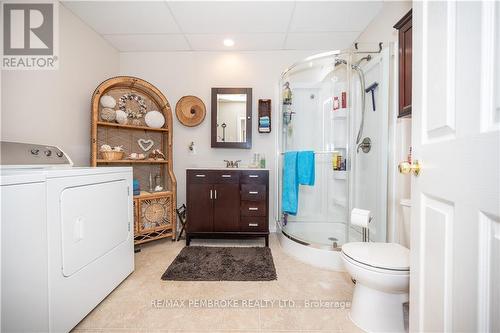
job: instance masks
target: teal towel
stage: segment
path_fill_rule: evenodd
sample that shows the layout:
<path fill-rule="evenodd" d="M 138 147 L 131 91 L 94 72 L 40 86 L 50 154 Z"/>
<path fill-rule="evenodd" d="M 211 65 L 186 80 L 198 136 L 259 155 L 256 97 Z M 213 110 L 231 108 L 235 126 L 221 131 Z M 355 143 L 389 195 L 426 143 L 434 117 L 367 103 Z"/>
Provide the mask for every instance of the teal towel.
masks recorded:
<path fill-rule="evenodd" d="M 258 119 L 262 120 L 266 120 L 269 121 L 270 119 L 270 117 L 268 116 L 263 116 Z"/>
<path fill-rule="evenodd" d="M 300 151 L 297 156 L 298 180 L 299 184 L 312 186 L 315 182 L 315 158 L 314 151 Z"/>
<path fill-rule="evenodd" d="M 312 186 L 315 182 L 315 156 L 313 151 L 303 151 L 299 152 L 295 151 L 285 152 L 284 159 L 283 170 L 282 211 L 291 215 L 296 215 L 298 210 L 298 204 L 299 184 Z"/>
<path fill-rule="evenodd" d="M 292 215 L 296 215 L 297 211 L 298 203 L 298 191 L 297 158 L 298 154 L 295 150 L 290 152 L 285 152 L 284 157 L 283 170 L 282 193 L 282 211 Z"/>
<path fill-rule="evenodd" d="M 264 124 L 270 124 L 270 121 L 268 120 L 264 120 L 260 119 L 259 122 L 259 124 L 263 125 Z"/>

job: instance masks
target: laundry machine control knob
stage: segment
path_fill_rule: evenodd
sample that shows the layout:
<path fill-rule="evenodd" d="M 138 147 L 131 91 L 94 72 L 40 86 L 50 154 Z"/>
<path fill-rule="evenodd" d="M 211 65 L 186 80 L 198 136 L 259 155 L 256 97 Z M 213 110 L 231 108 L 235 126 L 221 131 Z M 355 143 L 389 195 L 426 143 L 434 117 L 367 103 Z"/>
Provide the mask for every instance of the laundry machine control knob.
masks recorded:
<path fill-rule="evenodd" d="M 32 149 L 31 150 L 31 154 L 34 155 L 38 155 L 39 153 L 39 149 L 34 148 Z"/>
<path fill-rule="evenodd" d="M 60 151 L 55 154 L 60 158 L 62 158 L 64 156 L 63 152 Z"/>
<path fill-rule="evenodd" d="M 48 157 L 52 155 L 52 151 L 50 150 L 46 150 L 45 153 L 46 156 Z"/>

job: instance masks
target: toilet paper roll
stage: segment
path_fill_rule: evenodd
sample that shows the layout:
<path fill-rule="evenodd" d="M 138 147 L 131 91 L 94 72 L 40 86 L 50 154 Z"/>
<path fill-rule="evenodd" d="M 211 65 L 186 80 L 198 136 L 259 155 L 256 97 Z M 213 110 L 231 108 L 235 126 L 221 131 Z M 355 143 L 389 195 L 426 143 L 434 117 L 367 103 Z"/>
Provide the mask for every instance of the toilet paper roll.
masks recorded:
<path fill-rule="evenodd" d="M 356 208 L 354 208 L 351 213 L 351 223 L 352 225 L 356 225 L 364 228 L 368 228 L 368 224 L 369 224 L 372 218 L 371 216 L 371 212 L 369 210 L 365 210 Z"/>

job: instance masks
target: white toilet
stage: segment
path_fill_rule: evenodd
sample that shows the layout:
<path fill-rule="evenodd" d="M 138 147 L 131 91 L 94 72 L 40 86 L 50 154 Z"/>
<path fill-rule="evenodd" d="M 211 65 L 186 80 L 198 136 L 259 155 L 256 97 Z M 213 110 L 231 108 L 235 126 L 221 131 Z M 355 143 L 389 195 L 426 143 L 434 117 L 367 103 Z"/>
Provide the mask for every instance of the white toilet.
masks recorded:
<path fill-rule="evenodd" d="M 409 266 L 409 250 L 401 245 L 394 243 L 355 242 L 342 245 L 342 257 L 347 271 L 356 282 L 349 317 L 360 328 L 368 332 L 404 332 L 403 303 L 408 302 L 409 280 L 410 275 Z M 409 218 L 410 205 L 407 201 L 403 206 L 404 218 Z"/>

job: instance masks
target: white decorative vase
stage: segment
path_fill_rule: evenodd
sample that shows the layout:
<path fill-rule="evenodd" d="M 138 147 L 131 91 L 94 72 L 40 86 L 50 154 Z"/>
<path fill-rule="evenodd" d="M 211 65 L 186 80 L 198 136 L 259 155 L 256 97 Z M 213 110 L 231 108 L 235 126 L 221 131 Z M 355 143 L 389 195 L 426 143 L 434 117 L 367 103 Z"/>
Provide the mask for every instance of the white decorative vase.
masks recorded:
<path fill-rule="evenodd" d="M 128 118 L 126 112 L 119 110 L 117 111 L 116 112 L 116 122 L 122 125 L 126 125 L 128 122 Z"/>

